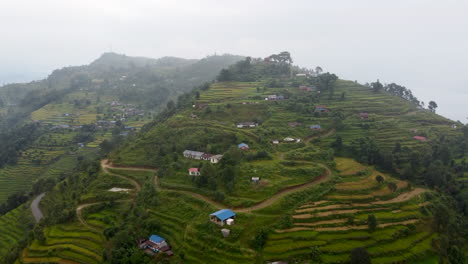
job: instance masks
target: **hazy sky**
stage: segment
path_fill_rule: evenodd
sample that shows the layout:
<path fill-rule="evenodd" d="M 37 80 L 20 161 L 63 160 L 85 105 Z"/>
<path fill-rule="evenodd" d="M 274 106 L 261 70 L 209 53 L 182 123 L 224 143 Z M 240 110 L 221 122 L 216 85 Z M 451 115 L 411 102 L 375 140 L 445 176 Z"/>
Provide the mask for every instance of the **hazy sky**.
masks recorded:
<path fill-rule="evenodd" d="M 395 82 L 410 88 L 421 101 L 435 100 L 439 105 L 438 113 L 467 123 L 468 110 L 468 0 L 397 0 L 385 1 L 381 0 L 275 1 L 238 0 L 234 1 L 218 1 L 84 0 L 0 0 L 0 83 L 16 80 L 26 80 L 45 77 L 51 70 L 65 66 L 87 64 L 104 52 L 111 51 L 133 55 L 154 57 L 169 56 L 199 58 L 216 53 L 227 53 L 262 57 L 285 50 L 291 51 L 295 64 L 307 67 L 320 66 L 344 79 L 357 80 L 364 83 L 379 79 L 383 82 Z"/>

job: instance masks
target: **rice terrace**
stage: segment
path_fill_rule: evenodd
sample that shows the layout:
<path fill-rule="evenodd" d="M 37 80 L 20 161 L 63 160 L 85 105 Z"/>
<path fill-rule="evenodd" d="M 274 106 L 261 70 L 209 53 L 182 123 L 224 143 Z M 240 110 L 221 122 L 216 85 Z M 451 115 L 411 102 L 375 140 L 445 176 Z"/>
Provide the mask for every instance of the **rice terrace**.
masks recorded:
<path fill-rule="evenodd" d="M 294 66 L 288 51 L 262 58 L 227 55 L 208 57 L 202 60 L 188 60 L 168 57 L 157 60 L 108 53 L 89 65 L 54 72 L 39 91 L 50 94 L 51 99 L 23 113 L 22 145 L 0 169 L 1 232 L 0 257 L 6 263 L 92 263 L 358 263 L 462 263 L 466 252 L 463 215 L 467 208 L 465 183 L 467 178 L 466 146 L 467 126 L 436 114 L 434 108 L 427 108 L 406 88 L 395 83 L 383 84 L 378 81 L 366 84 L 341 79 L 319 67 L 308 69 Z"/>

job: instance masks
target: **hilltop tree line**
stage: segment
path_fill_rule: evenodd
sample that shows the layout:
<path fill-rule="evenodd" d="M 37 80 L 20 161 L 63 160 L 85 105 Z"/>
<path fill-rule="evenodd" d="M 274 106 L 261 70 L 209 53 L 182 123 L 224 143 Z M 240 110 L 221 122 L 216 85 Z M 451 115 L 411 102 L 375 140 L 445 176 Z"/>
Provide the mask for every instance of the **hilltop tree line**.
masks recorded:
<path fill-rule="evenodd" d="M 289 76 L 291 69 L 291 65 L 293 61 L 289 52 L 285 51 L 278 54 L 274 54 L 269 56 L 264 59 L 257 58 L 255 59 L 248 57 L 243 60 L 238 62 L 226 69 L 222 69 L 217 78 L 218 81 L 255 81 L 261 78 L 266 76 L 273 77 Z"/>
<path fill-rule="evenodd" d="M 401 85 L 394 83 L 387 84 L 383 85 L 378 79 L 377 81 L 366 85 L 371 88 L 374 92 L 377 92 L 384 91 L 390 94 L 401 98 L 406 100 L 410 102 L 414 105 L 420 107 L 425 107 L 425 106 L 424 102 L 419 101 L 416 96 L 414 96 L 411 90 Z M 427 106 L 428 108 L 431 112 L 435 112 L 437 107 L 438 107 L 436 102 L 434 101 L 430 101 Z"/>

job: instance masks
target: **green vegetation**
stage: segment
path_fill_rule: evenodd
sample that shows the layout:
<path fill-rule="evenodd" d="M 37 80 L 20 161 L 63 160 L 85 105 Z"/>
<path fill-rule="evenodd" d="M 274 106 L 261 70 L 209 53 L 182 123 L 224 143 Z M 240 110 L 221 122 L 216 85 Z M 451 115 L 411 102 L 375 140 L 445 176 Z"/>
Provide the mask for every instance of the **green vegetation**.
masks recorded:
<path fill-rule="evenodd" d="M 420 103 L 408 89 L 395 84 L 383 85 L 378 82 L 366 86 L 342 80 L 332 73 L 321 73 L 321 69 L 306 70 L 293 66 L 289 52 L 282 52 L 263 59 L 247 58 L 221 71 L 216 82 L 203 84 L 171 101 L 175 93 L 189 90 L 184 88 L 169 92 L 170 85 L 165 87 L 150 88 L 148 82 L 155 73 L 170 73 L 173 68 L 156 69 L 149 65 L 147 72 L 139 72 L 130 66 L 110 79 L 99 76 L 74 75 L 71 85 L 74 90 L 35 111 L 32 115 L 53 126 L 65 123 L 84 125 L 78 130 L 57 129 L 54 133 L 39 134 L 20 154 L 44 168 L 53 180 L 40 182 L 48 192 L 41 204 L 46 217 L 33 228 L 26 248 L 18 259 L 20 263 L 62 262 L 79 263 L 261 263 L 271 261 L 339 263 L 383 263 L 433 261 L 435 256 L 457 264 L 464 258 L 464 222 L 457 209 L 465 207 L 464 187 L 453 185 L 466 177 L 467 167 L 464 161 L 468 131 L 452 128 L 452 121 L 436 115 L 431 111 L 419 109 Z M 175 255 L 170 258 L 164 254 L 148 255 L 138 248 L 138 241 L 153 234 L 165 237 Z M 230 208 L 237 214 L 233 225 L 219 226 L 209 221 L 209 214 L 223 208 Z M 75 168 L 58 176 L 50 166 L 73 152 Z M 110 62 L 119 63 L 126 58 L 107 55 L 88 67 L 101 70 Z M 152 113 L 128 117 L 125 121 L 114 119 L 115 112 L 128 112 L 129 107 Z M 183 72 L 195 64 L 171 58 L 167 63 L 180 66 Z M 56 157 L 32 150 L 47 145 L 47 151 L 60 153 Z M 203 152 L 201 156 L 184 156 L 184 150 Z M 132 63 L 145 65 L 159 62 L 135 59 Z M 223 155 L 219 162 L 210 162 L 208 156 Z M 148 96 L 157 90 L 163 94 L 157 100 Z M 431 141 L 417 141 L 415 135 L 428 137 Z M 222 228 L 230 229 L 229 236 L 223 237 Z M 116 87 L 113 95 L 106 90 L 112 86 Z M 59 115 L 70 110 L 71 115 Z M 37 192 L 45 191 L 35 185 Z M 240 142 L 249 146 L 240 148 Z"/>

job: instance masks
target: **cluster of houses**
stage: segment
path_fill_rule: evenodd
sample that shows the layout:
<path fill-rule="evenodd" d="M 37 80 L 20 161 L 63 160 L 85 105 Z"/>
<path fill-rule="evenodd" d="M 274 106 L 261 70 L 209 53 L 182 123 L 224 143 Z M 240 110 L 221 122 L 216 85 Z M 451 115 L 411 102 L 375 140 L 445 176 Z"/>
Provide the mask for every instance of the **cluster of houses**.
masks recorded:
<path fill-rule="evenodd" d="M 190 159 L 202 160 L 206 160 L 211 162 L 212 163 L 217 163 L 222 159 L 222 155 L 220 154 L 211 154 L 198 151 L 189 150 L 185 150 L 183 153 L 183 156 Z"/>
<path fill-rule="evenodd" d="M 204 160 L 209 161 L 212 163 L 217 163 L 222 159 L 222 155 L 220 154 L 211 154 L 198 151 L 189 150 L 185 150 L 182 155 L 186 158 L 200 160 Z M 199 168 L 189 168 L 188 171 L 189 176 L 199 176 L 201 175 L 200 170 Z"/>
<path fill-rule="evenodd" d="M 170 246 L 164 238 L 158 235 L 151 235 L 149 239 L 140 239 L 139 242 L 139 248 L 149 255 L 152 256 L 155 254 L 162 252 L 166 253 L 169 256 L 173 256 L 174 254 L 171 250 Z"/>

